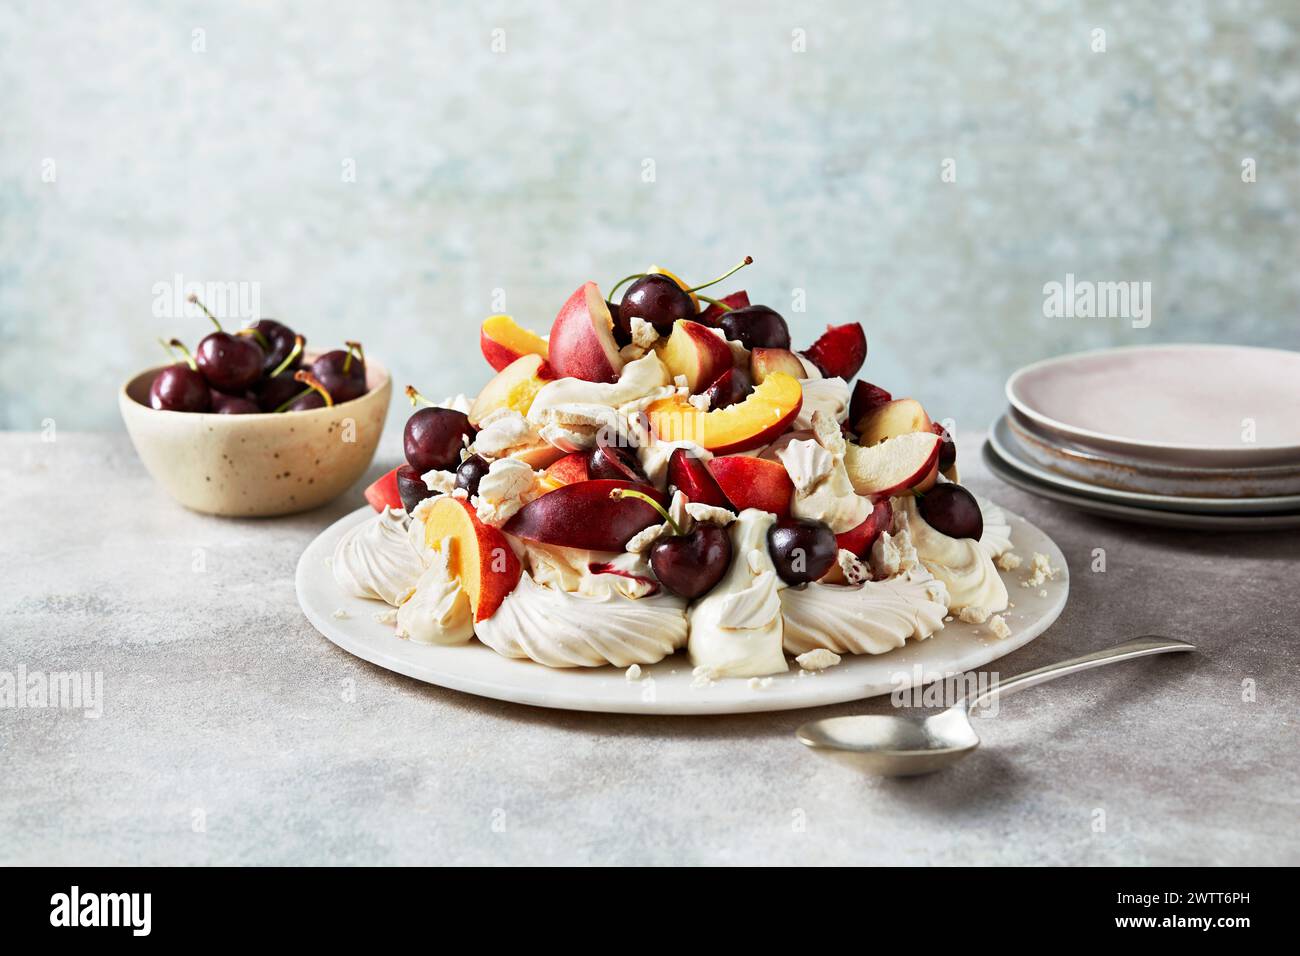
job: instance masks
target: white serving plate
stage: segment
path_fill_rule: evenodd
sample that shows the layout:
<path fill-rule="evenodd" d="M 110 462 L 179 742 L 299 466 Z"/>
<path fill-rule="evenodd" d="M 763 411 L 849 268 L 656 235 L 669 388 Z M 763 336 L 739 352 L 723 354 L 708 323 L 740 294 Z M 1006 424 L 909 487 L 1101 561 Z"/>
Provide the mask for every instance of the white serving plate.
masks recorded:
<path fill-rule="evenodd" d="M 1020 432 L 1008 415 L 1003 415 L 994 424 L 988 435 L 988 442 L 1002 461 L 1035 480 L 1064 492 L 1133 507 L 1206 514 L 1262 514 L 1300 511 L 1300 495 L 1242 498 L 1175 496 L 1125 490 L 1084 482 L 1039 466 L 1020 437 Z"/>
<path fill-rule="evenodd" d="M 1041 598 L 1037 588 L 1020 587 L 1025 570 L 1003 575 L 1016 607 L 1003 614 L 1013 633 L 1004 640 L 995 639 L 986 628 L 953 621 L 928 641 L 915 642 L 883 656 L 846 657 L 840 666 L 801 677 L 797 665 L 762 689 L 753 689 L 745 679 L 722 680 L 703 687 L 693 686 L 692 668 L 684 652 L 644 669 L 641 681 L 628 681 L 620 668 L 557 669 L 501 656 L 476 641 L 461 647 L 423 646 L 396 637 L 392 626 L 374 619 L 387 605 L 348 596 L 336 586 L 328 561 L 338 540 L 351 526 L 374 517 L 370 507 L 362 507 L 326 528 L 304 551 L 297 566 L 296 587 L 299 602 L 309 621 L 329 640 L 357 657 L 397 673 L 443 687 L 510 702 L 569 710 L 666 715 L 746 713 L 812 707 L 872 697 L 980 667 L 1021 647 L 1044 632 L 1059 617 L 1069 595 L 1068 571 L 1064 555 L 1047 535 L 1018 516 L 1007 512 L 1014 548 L 1027 562 L 1035 551 L 1045 554 L 1060 572 Z"/>
<path fill-rule="evenodd" d="M 1231 467 L 1300 464 L 1300 352 L 1240 346 L 1180 344 L 1122 348 L 1072 354 L 1042 361 L 1018 370 L 1007 380 L 1006 394 L 1011 406 L 1043 430 L 1092 448 L 1187 467 Z M 1244 421 L 1254 422 L 1254 441 L 1243 439 Z"/>
<path fill-rule="evenodd" d="M 1002 458 L 991 443 L 986 442 L 982 450 L 984 462 L 994 476 L 1012 486 L 1031 494 L 1095 515 L 1141 524 L 1163 527 L 1222 532 L 1238 531 L 1261 532 L 1300 528 L 1300 512 L 1285 514 L 1204 514 L 1133 506 L 1103 500 L 1094 496 L 1075 493 L 1038 481 Z"/>

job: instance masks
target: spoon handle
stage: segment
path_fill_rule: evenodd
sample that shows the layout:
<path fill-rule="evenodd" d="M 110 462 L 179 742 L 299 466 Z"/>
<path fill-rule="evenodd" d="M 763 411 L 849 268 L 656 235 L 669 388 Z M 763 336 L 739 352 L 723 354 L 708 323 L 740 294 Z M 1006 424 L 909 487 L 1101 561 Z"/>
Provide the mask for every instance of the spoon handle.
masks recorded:
<path fill-rule="evenodd" d="M 1035 669 L 999 682 L 967 701 L 967 711 L 987 703 L 995 697 L 1030 687 L 1078 672 L 1116 662 L 1163 653 L 1193 651 L 1195 646 L 1187 642 L 1155 635 L 1146 635 L 1100 650 Z"/>

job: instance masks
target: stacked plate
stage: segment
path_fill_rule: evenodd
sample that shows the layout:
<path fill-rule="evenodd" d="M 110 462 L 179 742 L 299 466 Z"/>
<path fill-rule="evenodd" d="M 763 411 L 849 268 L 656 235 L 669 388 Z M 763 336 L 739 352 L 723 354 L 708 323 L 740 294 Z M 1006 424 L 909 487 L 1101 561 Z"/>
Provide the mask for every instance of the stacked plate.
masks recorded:
<path fill-rule="evenodd" d="M 1235 346 L 1164 345 L 1088 352 L 1054 358 L 1019 369 L 1006 383 L 1009 408 L 993 425 L 984 452 L 986 463 L 998 478 L 1027 491 L 1096 514 L 1166 526 L 1252 530 L 1300 527 L 1300 352 Z"/>

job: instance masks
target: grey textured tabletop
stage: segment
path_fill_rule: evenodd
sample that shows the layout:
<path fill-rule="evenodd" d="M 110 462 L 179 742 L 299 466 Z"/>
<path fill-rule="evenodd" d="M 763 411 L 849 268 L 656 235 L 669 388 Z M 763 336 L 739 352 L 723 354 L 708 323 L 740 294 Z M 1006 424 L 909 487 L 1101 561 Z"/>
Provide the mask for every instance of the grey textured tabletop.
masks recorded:
<path fill-rule="evenodd" d="M 965 436 L 961 463 L 967 483 L 1040 526 L 1058 541 L 1070 563 L 1072 592 L 1064 616 L 1045 635 L 992 666 L 1007 675 L 1146 632 L 1196 641 L 1200 653 L 1132 661 L 1028 691 L 1004 702 L 997 716 L 976 722 L 985 746 L 942 775 L 899 781 L 873 780 L 803 749 L 791 731 L 808 716 L 888 711 L 888 698 L 809 711 L 731 717 L 655 718 L 550 711 L 487 700 L 418 683 L 356 660 L 321 637 L 298 611 L 292 580 L 298 555 L 317 532 L 361 502 L 359 491 L 319 511 L 279 520 L 218 520 L 189 513 L 170 501 L 145 474 L 124 434 L 58 434 L 56 441 L 11 432 L 0 436 L 0 635 L 0 679 L 73 671 L 102 674 L 101 714 L 47 707 L 0 707 L 0 862 L 35 864 L 771 863 L 776 864 L 1300 864 L 1300 761 L 1296 535 L 1178 533 L 1089 518 L 998 484 L 979 468 L 976 436 Z M 1094 550 L 1104 549 L 1106 571 L 1092 571 Z M 385 445 L 377 461 L 395 461 L 398 449 Z"/>

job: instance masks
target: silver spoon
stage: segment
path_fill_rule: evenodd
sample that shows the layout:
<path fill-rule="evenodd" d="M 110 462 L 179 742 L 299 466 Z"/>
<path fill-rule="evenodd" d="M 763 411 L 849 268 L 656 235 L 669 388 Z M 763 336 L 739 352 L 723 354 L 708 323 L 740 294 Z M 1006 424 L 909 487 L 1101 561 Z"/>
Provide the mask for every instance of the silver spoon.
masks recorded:
<path fill-rule="evenodd" d="M 1196 650 L 1191 643 L 1150 634 L 1108 648 L 1041 667 L 1000 682 L 934 716 L 919 717 L 863 715 L 821 719 L 799 726 L 795 737 L 809 748 L 846 759 L 870 773 L 886 776 L 909 776 L 937 771 L 972 753 L 980 743 L 968 717 L 970 711 L 996 697 L 1098 666 L 1156 654 Z"/>

